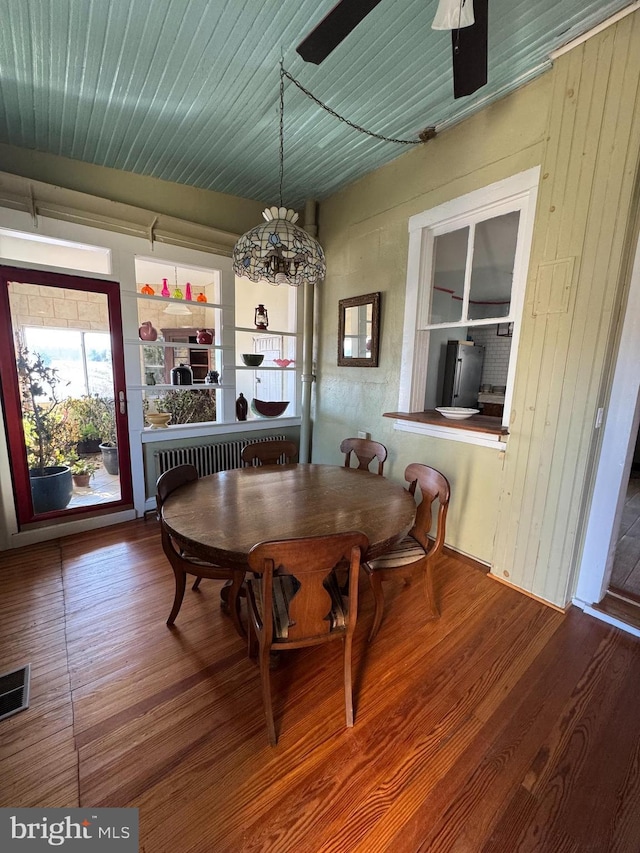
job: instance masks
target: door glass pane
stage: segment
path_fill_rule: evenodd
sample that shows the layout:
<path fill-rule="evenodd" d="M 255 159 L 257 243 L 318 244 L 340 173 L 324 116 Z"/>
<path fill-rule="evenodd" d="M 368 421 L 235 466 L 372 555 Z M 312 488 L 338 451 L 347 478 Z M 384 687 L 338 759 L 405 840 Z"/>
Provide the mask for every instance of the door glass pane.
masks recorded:
<path fill-rule="evenodd" d="M 473 320 L 509 316 L 511 304 L 511 292 L 520 212 L 516 211 L 504 215 L 480 222 L 475 229 L 475 235 L 468 315 L 468 319 Z"/>
<path fill-rule="evenodd" d="M 467 249 L 470 228 L 466 227 L 461 229 L 437 236 L 434 241 L 434 266 L 432 299 L 428 320 L 429 324 L 460 321 L 462 317 L 462 307 Z"/>
<path fill-rule="evenodd" d="M 116 435 L 113 370 L 107 294 L 35 284 L 12 282 L 8 286 L 25 444 L 33 506 L 36 515 L 121 500 L 122 496 Z M 100 448 L 101 442 L 114 445 L 103 453 Z"/>

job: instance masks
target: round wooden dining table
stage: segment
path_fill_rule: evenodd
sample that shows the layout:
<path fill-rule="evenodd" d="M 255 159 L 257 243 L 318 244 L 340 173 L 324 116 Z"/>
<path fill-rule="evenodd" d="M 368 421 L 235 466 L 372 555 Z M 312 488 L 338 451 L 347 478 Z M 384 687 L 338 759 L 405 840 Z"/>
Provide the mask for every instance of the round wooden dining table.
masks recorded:
<path fill-rule="evenodd" d="M 165 501 L 161 511 L 164 523 L 180 545 L 189 553 L 211 562 L 229 567 L 247 568 L 247 554 L 256 543 L 267 540 L 308 537 L 341 532 L 361 531 L 369 538 L 370 547 L 363 559 L 378 557 L 405 535 L 413 525 L 416 509 L 413 497 L 401 486 L 368 471 L 328 465 L 300 463 L 235 469 L 207 476 L 176 489 Z"/>

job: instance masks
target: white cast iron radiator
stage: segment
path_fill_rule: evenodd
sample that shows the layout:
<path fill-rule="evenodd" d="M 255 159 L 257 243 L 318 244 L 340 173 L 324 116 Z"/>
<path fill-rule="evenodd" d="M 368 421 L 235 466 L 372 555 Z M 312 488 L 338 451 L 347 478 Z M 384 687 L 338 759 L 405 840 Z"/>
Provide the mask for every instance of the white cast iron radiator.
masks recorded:
<path fill-rule="evenodd" d="M 156 478 L 167 470 L 180 464 L 191 464 L 195 466 L 200 477 L 226 470 L 243 467 L 241 456 L 243 448 L 247 445 L 258 441 L 279 440 L 287 439 L 285 435 L 274 435 L 256 439 L 220 443 L 169 449 L 154 452 L 154 456 L 156 467 Z"/>

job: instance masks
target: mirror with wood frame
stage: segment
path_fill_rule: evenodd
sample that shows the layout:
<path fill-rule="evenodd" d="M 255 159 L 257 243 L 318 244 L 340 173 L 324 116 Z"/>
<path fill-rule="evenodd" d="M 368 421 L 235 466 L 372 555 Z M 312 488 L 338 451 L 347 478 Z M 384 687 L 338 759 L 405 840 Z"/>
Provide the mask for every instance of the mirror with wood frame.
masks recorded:
<path fill-rule="evenodd" d="M 357 296 L 339 300 L 338 343 L 338 366 L 377 367 L 379 356 L 380 302 L 380 292 Z"/>

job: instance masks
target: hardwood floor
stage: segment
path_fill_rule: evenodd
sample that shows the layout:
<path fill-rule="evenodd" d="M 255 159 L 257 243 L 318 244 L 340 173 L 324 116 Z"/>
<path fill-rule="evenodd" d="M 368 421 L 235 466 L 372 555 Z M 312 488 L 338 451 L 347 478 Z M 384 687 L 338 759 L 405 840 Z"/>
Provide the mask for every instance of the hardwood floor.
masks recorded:
<path fill-rule="evenodd" d="M 419 588 L 386 584 L 386 616 L 374 644 L 365 642 L 373 615 L 372 597 L 363 579 L 360 616 L 354 646 L 356 720 L 354 729 L 345 729 L 339 643 L 289 653 L 272 675 L 278 747 L 269 748 L 261 703 L 259 677 L 231 623 L 218 609 L 220 582 L 204 580 L 198 593 L 188 589 L 174 631 L 164 626 L 173 598 L 173 575 L 161 551 L 157 522 L 140 521 L 0 555 L 0 672 L 24 663 L 32 663 L 31 707 L 0 723 L 0 806 L 134 806 L 140 809 L 141 849 L 147 853 L 247 853 L 253 851 L 312 853 L 441 853 L 540 853 L 636 853 L 640 848 L 640 716 L 637 711 L 640 641 L 574 609 L 563 615 L 496 582 L 453 556 L 442 557 L 435 573 L 442 618 L 427 624 L 421 619 Z"/>
<path fill-rule="evenodd" d="M 628 484 L 610 583 L 610 588 L 614 593 L 622 595 L 640 604 L 640 471 L 634 470 Z"/>

